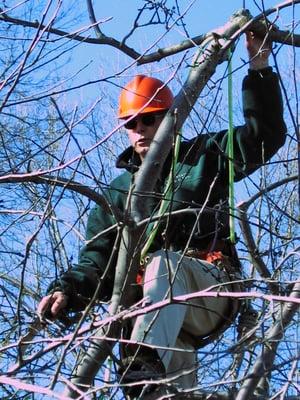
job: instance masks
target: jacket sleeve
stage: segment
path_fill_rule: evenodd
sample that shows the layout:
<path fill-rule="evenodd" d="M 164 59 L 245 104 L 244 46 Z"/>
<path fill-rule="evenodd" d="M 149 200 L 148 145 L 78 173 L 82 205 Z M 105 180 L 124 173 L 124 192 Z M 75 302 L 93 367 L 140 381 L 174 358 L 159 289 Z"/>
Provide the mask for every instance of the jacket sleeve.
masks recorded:
<path fill-rule="evenodd" d="M 114 243 L 116 236 L 115 230 L 93 240 L 99 233 L 112 226 L 116 221 L 113 216 L 105 212 L 99 205 L 92 209 L 89 215 L 87 224 L 86 237 L 88 244 L 83 247 L 80 252 L 78 264 L 74 264 L 71 268 L 63 274 L 49 286 L 48 293 L 59 290 L 65 293 L 68 297 L 67 309 L 76 310 L 82 309 L 86 306 L 93 295 L 99 283 L 100 278 L 102 279 L 101 288 L 99 295 L 99 299 L 106 300 L 110 299 L 114 278 L 114 272 L 112 267 L 103 277 L 103 275 L 113 250 Z"/>
<path fill-rule="evenodd" d="M 260 71 L 249 70 L 248 74 L 244 79 L 242 88 L 243 102 L 243 108 L 245 125 L 234 128 L 234 152 L 235 174 L 235 180 L 239 181 L 256 170 L 271 158 L 285 142 L 286 126 L 283 117 L 283 106 L 281 93 L 277 74 L 273 72 L 271 66 Z M 223 156 L 221 162 L 224 166 L 220 169 L 227 172 L 228 161 L 226 155 L 228 151 L 228 134 L 224 132 L 217 140 L 221 145 L 221 151 Z"/>

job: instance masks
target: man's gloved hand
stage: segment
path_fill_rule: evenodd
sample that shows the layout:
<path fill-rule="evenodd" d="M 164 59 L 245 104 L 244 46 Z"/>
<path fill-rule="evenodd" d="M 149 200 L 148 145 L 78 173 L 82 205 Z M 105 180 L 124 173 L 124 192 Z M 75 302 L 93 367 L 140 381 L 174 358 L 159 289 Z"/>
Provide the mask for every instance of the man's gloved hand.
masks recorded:
<path fill-rule="evenodd" d="M 42 320 L 44 318 L 54 319 L 58 318 L 61 311 L 63 311 L 67 304 L 68 300 L 68 296 L 63 293 L 64 292 L 58 291 L 56 291 L 44 297 L 43 298 L 39 304 L 37 310 L 38 314 Z"/>

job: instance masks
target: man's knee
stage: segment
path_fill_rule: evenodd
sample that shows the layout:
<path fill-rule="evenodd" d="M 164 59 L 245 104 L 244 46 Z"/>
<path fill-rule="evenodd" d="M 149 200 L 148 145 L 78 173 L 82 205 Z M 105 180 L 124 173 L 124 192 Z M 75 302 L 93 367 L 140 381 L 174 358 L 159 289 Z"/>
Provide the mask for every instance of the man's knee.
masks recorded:
<path fill-rule="evenodd" d="M 173 252 L 162 250 L 158 250 L 152 254 L 147 264 L 146 269 L 145 278 L 145 282 L 148 282 L 154 279 L 158 279 L 161 280 L 165 279 L 169 282 L 174 279 L 178 279 L 182 280 L 181 276 L 183 272 L 179 264 L 179 255 Z"/>
<path fill-rule="evenodd" d="M 170 289 L 172 287 L 173 294 L 178 295 L 186 293 L 187 287 L 185 272 L 179 263 L 180 257 L 177 253 L 171 252 L 167 252 L 163 250 L 160 250 L 152 254 L 147 265 L 144 280 L 144 295 L 150 295 L 150 297 L 162 299 Z"/>
<path fill-rule="evenodd" d="M 162 250 L 158 250 L 151 255 L 148 262 L 147 267 L 154 265 L 158 265 L 160 269 L 165 270 L 169 272 L 173 272 L 177 271 L 180 263 L 180 256 L 179 254 L 174 252 L 161 249 Z"/>

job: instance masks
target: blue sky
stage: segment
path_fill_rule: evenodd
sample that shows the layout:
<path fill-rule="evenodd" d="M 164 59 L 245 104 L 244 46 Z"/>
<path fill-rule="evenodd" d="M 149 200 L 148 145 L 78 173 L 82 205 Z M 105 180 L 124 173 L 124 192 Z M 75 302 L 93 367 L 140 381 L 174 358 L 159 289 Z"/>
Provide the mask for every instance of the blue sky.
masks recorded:
<path fill-rule="evenodd" d="M 256 4 L 261 5 L 261 0 L 256 1 L 232 0 L 228 1 L 214 0 L 180 0 L 181 13 L 186 10 L 185 19 L 187 29 L 190 36 L 198 35 L 206 32 L 226 23 L 232 14 L 236 11 L 242 8 L 244 3 L 254 17 L 261 11 Z M 140 0 L 113 0 L 109 2 L 100 2 L 94 1 L 94 6 L 97 19 L 102 20 L 112 17 L 110 21 L 103 23 L 102 28 L 104 33 L 109 36 L 110 35 L 118 39 L 122 39 L 124 34 L 126 34 L 130 28 L 139 8 L 145 3 Z M 160 36 L 162 31 L 157 25 L 153 28 L 152 26 L 145 34 L 143 29 L 138 30 L 136 34 L 129 39 L 128 44 L 142 51 L 151 43 Z M 171 43 L 175 43 L 186 38 L 185 32 L 181 28 L 174 27 L 169 35 L 165 38 L 165 42 Z M 278 22 L 280 25 L 285 23 L 285 15 L 289 15 L 288 22 L 291 20 L 291 8 L 287 11 L 281 11 Z M 266 9 L 277 3 L 273 0 L 264 0 L 264 5 Z M 98 49 L 93 45 L 95 54 L 105 52 L 106 54 L 107 49 Z M 272 20 L 276 14 L 271 14 L 270 19 Z"/>
<path fill-rule="evenodd" d="M 105 45 L 95 45 L 85 44 L 76 49 L 76 63 L 71 63 L 67 66 L 71 72 L 90 63 L 89 67 L 80 75 L 83 80 L 88 76 L 92 79 L 99 77 L 103 78 L 111 75 L 120 73 L 125 68 L 131 67 L 127 71 L 122 73 L 126 81 L 126 76 L 130 77 L 135 73 L 150 73 L 157 76 L 164 76 L 173 60 L 171 58 L 160 62 L 132 68 L 133 60 L 115 48 Z M 181 13 L 187 10 L 185 17 L 186 29 L 191 37 L 205 33 L 227 22 L 232 14 L 245 5 L 255 17 L 260 12 L 261 0 L 232 0 L 228 1 L 214 0 L 180 0 Z M 107 2 L 94 1 L 94 8 L 97 19 L 101 21 L 109 20 L 100 25 L 105 35 L 121 40 L 129 31 L 139 8 L 145 3 L 141 0 L 114 0 Z M 127 44 L 142 53 L 157 40 L 157 43 L 150 52 L 164 46 L 177 43 L 184 40 L 187 36 L 182 27 L 173 27 L 166 36 L 160 37 L 165 30 L 161 27 L 157 25 L 146 28 L 140 28 L 128 39 Z M 282 28 L 287 29 L 286 24 L 292 21 L 292 9 L 281 11 L 276 23 Z M 238 45 L 234 57 L 235 67 L 241 66 L 240 58 L 247 59 L 242 40 Z M 86 21 L 80 23 L 81 27 L 89 24 L 85 3 L 79 8 Z M 268 8 L 277 2 L 270 0 L 264 0 L 264 7 Z M 96 37 L 94 31 L 89 30 L 90 36 Z M 277 14 L 271 14 L 270 19 L 274 19 Z M 245 69 L 241 72 L 245 74 Z"/>

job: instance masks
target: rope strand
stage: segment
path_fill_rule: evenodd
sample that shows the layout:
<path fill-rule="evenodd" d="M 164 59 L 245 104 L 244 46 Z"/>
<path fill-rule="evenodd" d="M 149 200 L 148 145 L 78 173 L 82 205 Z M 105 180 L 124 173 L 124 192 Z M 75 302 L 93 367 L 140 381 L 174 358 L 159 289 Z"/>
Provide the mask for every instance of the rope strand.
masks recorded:
<path fill-rule="evenodd" d="M 231 243 L 235 243 L 235 233 L 234 220 L 235 216 L 234 205 L 234 155 L 233 132 L 233 116 L 232 81 L 232 53 L 230 48 L 229 52 L 228 63 L 228 118 L 229 122 L 228 133 L 228 159 L 229 167 L 228 165 L 229 171 L 229 209 L 230 217 L 229 215 L 230 235 L 230 239 Z"/>

